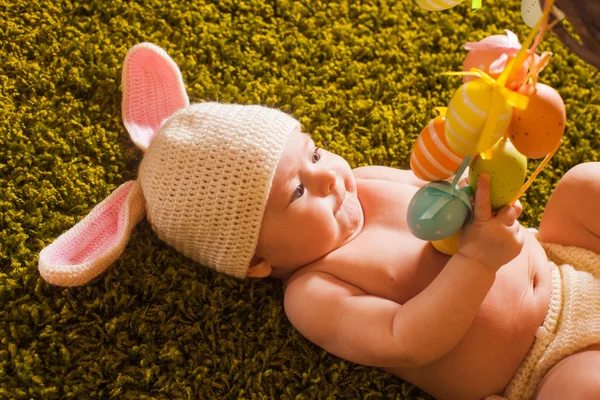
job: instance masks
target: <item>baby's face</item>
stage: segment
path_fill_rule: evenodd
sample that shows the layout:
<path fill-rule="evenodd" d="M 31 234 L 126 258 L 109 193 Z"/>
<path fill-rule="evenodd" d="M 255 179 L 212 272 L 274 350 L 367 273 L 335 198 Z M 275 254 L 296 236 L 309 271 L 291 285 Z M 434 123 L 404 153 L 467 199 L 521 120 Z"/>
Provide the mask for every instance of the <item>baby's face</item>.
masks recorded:
<path fill-rule="evenodd" d="M 308 135 L 295 131 L 288 140 L 277 167 L 265 212 L 258 242 L 256 255 L 273 265 L 273 276 L 286 276 L 296 269 L 320 258 L 351 240 L 356 236 L 362 227 L 364 218 L 362 208 L 358 199 L 355 178 L 349 165 L 343 158 L 316 147 Z"/>

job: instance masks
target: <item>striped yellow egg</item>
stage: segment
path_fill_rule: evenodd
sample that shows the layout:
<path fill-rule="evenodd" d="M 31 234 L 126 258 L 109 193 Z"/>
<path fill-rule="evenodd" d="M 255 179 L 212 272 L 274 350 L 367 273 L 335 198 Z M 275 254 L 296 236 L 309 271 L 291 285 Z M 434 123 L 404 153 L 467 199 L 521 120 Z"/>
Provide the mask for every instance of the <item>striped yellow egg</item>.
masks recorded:
<path fill-rule="evenodd" d="M 448 9 L 460 4 L 464 0 L 416 0 L 416 2 L 419 7 L 428 11 L 439 11 Z"/>
<path fill-rule="evenodd" d="M 451 100 L 446 114 L 445 131 L 447 141 L 449 146 L 453 151 L 462 156 L 474 156 L 477 152 L 476 148 L 489 112 L 492 99 L 493 90 L 491 85 L 486 84 L 482 79 L 475 79 L 464 84 L 456 91 Z M 500 106 L 500 110 L 491 139 L 489 143 L 490 147 L 504 135 L 510 123 L 512 115 L 512 106 L 502 99 Z"/>
<path fill-rule="evenodd" d="M 418 178 L 429 181 L 436 181 L 445 179 L 455 174 L 463 160 L 464 157 L 458 155 L 449 148 L 444 133 L 444 119 L 440 116 L 430 121 L 420 134 L 413 148 L 410 159 L 410 165 L 413 172 Z"/>

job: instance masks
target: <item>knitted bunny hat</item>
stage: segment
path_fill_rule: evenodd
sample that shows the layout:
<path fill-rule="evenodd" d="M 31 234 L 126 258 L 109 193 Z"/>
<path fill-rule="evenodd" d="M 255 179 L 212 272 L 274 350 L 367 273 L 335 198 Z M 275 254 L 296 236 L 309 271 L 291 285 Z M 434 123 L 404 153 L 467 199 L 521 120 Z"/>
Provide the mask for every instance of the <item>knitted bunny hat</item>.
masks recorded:
<path fill-rule="evenodd" d="M 123 94 L 122 109 L 124 124 L 133 142 L 145 153 L 139 171 L 138 180 L 124 183 L 93 209 L 86 217 L 40 252 L 38 265 L 41 276 L 50 283 L 62 286 L 81 286 L 100 274 L 122 254 L 133 228 L 146 214 L 158 237 L 186 256 L 202 264 L 238 278 L 244 278 L 255 251 L 261 224 L 276 167 L 291 131 L 301 128 L 297 120 L 280 111 L 260 106 L 228 105 L 210 102 L 190 105 L 179 68 L 164 50 L 152 44 L 142 43 L 130 49 L 125 59 L 122 77 Z"/>

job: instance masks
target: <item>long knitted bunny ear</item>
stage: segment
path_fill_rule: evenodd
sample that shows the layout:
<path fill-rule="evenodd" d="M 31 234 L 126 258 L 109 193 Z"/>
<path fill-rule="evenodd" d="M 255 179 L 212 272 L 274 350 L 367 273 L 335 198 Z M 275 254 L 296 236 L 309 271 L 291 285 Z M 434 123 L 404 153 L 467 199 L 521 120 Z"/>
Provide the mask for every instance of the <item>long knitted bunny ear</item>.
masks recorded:
<path fill-rule="evenodd" d="M 121 255 L 129 239 L 132 228 L 142 219 L 145 213 L 144 201 L 140 184 L 136 181 L 130 181 L 123 184 L 91 211 L 86 217 L 40 252 L 38 266 L 41 276 L 50 283 L 61 286 L 78 286 L 86 283 L 100 274 Z"/>
<path fill-rule="evenodd" d="M 124 124 L 129 133 L 132 140 L 139 148 L 145 151 L 164 121 L 178 110 L 189 106 L 189 101 L 179 68 L 163 49 L 149 43 L 142 43 L 131 48 L 125 59 L 122 75 L 123 98 L 122 103 L 122 112 Z"/>

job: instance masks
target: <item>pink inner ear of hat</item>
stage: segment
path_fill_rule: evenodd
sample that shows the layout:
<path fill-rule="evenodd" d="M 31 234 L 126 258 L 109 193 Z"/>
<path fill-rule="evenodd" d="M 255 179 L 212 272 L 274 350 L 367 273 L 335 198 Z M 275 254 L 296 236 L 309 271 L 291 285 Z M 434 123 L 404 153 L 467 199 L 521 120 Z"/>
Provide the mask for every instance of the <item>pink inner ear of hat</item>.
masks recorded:
<path fill-rule="evenodd" d="M 188 106 L 189 101 L 179 68 L 163 49 L 148 43 L 144 43 L 131 49 L 126 58 L 123 73 L 123 103 L 122 110 L 124 123 L 135 144 L 143 150 L 147 149 L 154 136 L 167 119 L 177 111 Z"/>

